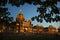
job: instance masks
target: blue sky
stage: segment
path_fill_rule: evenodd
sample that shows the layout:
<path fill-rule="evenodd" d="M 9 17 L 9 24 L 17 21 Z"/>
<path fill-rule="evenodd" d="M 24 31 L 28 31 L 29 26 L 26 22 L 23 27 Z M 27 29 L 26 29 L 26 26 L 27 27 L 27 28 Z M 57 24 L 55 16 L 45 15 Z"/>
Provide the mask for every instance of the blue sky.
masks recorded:
<path fill-rule="evenodd" d="M 12 6 L 9 4 L 6 5 L 6 6 L 11 14 L 10 17 L 11 15 L 14 19 L 15 21 L 16 19 L 16 15 L 18 15 L 20 10 L 24 11 L 23 12 L 23 14 L 26 20 L 27 20 L 33 17 L 38 15 L 37 11 L 36 13 L 37 7 L 38 7 L 40 6 L 28 5 L 30 4 L 21 5 L 20 7 Z M 46 23 L 44 20 L 42 23 L 38 22 L 36 20 L 31 23 L 34 25 L 38 25 L 36 24 L 40 25 L 44 25 L 42 26 L 47 27 L 50 25 L 52 25 L 58 28 L 60 26 L 60 22 L 58 22 Z M 60 4 L 59 2 L 57 6 L 60 7 L 59 3 Z"/>

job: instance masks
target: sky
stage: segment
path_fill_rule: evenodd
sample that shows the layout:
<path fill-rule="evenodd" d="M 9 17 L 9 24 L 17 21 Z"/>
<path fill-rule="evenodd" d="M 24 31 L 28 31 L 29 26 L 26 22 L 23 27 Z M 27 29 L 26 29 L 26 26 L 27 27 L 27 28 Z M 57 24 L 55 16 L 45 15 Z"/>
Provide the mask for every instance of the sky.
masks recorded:
<path fill-rule="evenodd" d="M 10 17 L 11 15 L 14 19 L 15 22 L 16 19 L 16 17 L 19 13 L 21 9 L 26 20 L 31 19 L 33 17 L 38 15 L 37 10 L 36 12 L 38 6 L 39 8 L 39 6 L 30 5 L 26 3 L 26 4 L 19 6 L 21 7 L 12 6 L 11 4 L 7 4 L 6 7 L 9 9 L 7 10 L 11 13 Z M 35 19 L 35 21 L 31 21 L 33 25 L 41 25 L 45 27 L 49 27 L 47 26 L 52 25 L 56 27 L 57 28 L 60 26 L 60 22 L 56 22 L 46 23 L 45 20 L 41 23 L 36 21 Z M 59 2 L 57 6 L 60 7 L 60 3 Z"/>

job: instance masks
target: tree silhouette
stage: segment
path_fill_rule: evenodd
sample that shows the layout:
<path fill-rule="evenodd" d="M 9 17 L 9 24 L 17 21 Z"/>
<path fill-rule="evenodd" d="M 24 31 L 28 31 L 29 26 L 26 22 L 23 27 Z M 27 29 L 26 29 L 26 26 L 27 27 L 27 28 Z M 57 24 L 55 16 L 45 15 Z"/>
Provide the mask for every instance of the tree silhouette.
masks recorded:
<path fill-rule="evenodd" d="M 11 32 L 12 31 L 16 31 L 13 29 L 16 29 L 16 22 L 14 22 L 10 23 Z"/>
<path fill-rule="evenodd" d="M 6 31 L 8 29 L 9 25 L 13 20 L 13 18 L 8 16 L 11 14 L 7 11 L 9 9 L 0 7 L 0 28 L 2 29 L 3 24 L 6 28 Z"/>
<path fill-rule="evenodd" d="M 41 6 L 37 8 L 37 12 L 39 12 L 38 16 L 33 17 L 31 18 L 33 22 L 35 18 L 38 22 L 43 22 L 43 18 L 46 22 L 55 22 L 56 20 L 56 22 L 60 21 L 60 15 L 59 17 L 60 13 L 60 8 L 57 7 L 57 2 L 60 2 L 60 0 L 1 0 L 0 2 L 0 6 L 5 6 L 7 3 L 12 5 L 13 6 L 19 7 L 20 5 L 24 5 L 25 3 L 32 4 L 36 6 L 36 5 L 40 5 Z M 48 11 L 48 12 L 47 13 L 47 11 Z M 54 16 L 56 17 L 53 17 Z"/>

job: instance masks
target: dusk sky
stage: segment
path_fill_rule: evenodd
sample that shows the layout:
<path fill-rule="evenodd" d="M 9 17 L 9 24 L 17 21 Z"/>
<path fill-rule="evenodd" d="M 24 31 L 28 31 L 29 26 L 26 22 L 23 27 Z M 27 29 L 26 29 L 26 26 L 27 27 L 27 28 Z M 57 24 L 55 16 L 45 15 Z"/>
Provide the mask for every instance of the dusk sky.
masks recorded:
<path fill-rule="evenodd" d="M 25 5 L 21 5 L 20 7 L 12 6 L 9 4 L 6 5 L 6 6 L 11 14 L 11 15 L 14 19 L 15 21 L 16 19 L 16 15 L 18 15 L 20 10 L 22 10 L 24 16 L 26 20 L 27 20 L 33 17 L 38 15 L 37 11 L 36 10 L 38 9 L 36 8 L 40 6 L 38 6 L 30 5 L 26 3 Z M 60 22 L 56 22 L 46 23 L 44 20 L 42 23 L 38 22 L 36 20 L 31 23 L 34 25 L 38 25 L 36 24 L 41 25 L 45 27 L 49 27 L 47 26 L 52 25 L 58 28 L 60 26 Z M 60 4 L 59 2 L 57 6 L 60 7 L 59 3 Z"/>

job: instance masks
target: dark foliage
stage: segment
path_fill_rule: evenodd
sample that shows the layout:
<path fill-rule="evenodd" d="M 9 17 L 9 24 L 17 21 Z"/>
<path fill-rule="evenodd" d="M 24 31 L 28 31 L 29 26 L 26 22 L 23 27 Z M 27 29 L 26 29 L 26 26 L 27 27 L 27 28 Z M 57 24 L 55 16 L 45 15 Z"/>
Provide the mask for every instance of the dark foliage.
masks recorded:
<path fill-rule="evenodd" d="M 4 8 L 0 7 L 0 27 L 1 29 L 3 25 L 7 27 L 8 30 L 9 24 L 13 21 L 13 17 L 9 17 L 10 13 L 10 11 L 9 13 L 7 8 Z"/>
<path fill-rule="evenodd" d="M 33 17 L 32 19 L 31 17 L 32 21 L 35 19 L 39 22 L 42 22 L 43 20 L 43 19 L 47 22 L 55 22 L 56 20 L 56 22 L 60 21 L 60 15 L 59 17 L 60 13 L 60 8 L 57 7 L 57 2 L 60 2 L 60 0 L 44 0 L 46 1 L 42 0 L 1 0 L 0 2 L 0 6 L 5 6 L 7 4 L 11 4 L 13 6 L 19 7 L 20 5 L 24 5 L 26 3 L 35 5 L 39 5 L 41 6 L 37 8 L 37 12 L 39 12 L 38 16 Z M 54 16 L 55 15 L 54 19 L 52 16 Z M 48 10 L 48 14 L 47 12 Z M 56 16 L 57 16 L 57 17 L 56 18 Z"/>

